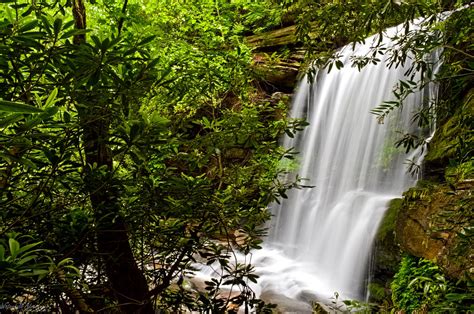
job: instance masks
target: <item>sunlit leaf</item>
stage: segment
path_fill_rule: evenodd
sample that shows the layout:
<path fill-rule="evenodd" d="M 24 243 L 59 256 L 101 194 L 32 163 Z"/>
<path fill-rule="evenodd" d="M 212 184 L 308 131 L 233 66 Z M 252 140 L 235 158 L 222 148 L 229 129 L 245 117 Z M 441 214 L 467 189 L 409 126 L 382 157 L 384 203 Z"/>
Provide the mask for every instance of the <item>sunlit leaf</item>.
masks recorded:
<path fill-rule="evenodd" d="M 39 113 L 44 111 L 40 109 L 30 105 L 28 105 L 24 103 L 8 101 L 4 100 L 0 100 L 0 111 L 9 112 L 30 113 Z"/>

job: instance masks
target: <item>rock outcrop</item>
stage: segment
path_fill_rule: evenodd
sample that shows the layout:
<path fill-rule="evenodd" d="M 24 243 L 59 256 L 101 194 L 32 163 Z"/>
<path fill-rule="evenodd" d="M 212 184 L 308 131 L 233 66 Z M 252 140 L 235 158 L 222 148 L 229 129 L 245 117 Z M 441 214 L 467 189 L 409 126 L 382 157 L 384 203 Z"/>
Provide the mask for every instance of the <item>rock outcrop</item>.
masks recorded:
<path fill-rule="evenodd" d="M 402 207 L 403 203 L 403 199 L 393 199 L 390 203 L 385 215 L 379 227 L 374 243 L 374 252 L 372 272 L 373 280 L 369 290 L 377 287 L 374 284 L 382 286 L 384 290 L 389 288 L 384 284 L 390 281 L 398 269 L 398 266 L 401 260 L 401 250 L 396 240 L 395 229 L 397 222 L 397 218 Z M 369 291 L 371 296 L 377 299 L 376 294 L 381 294 L 373 291 Z"/>
<path fill-rule="evenodd" d="M 262 88 L 270 94 L 276 92 L 284 92 L 289 93 L 293 92 L 299 77 L 300 70 L 304 60 L 305 53 L 301 46 L 301 42 L 299 42 L 296 36 L 296 26 L 292 25 L 286 27 L 266 32 L 262 34 L 254 35 L 246 37 L 246 44 L 253 49 L 253 67 L 254 73 Z"/>
<path fill-rule="evenodd" d="M 434 261 L 442 268 L 446 275 L 456 279 L 465 278 L 474 275 L 474 249 L 469 242 L 465 241 L 465 234 L 473 227 L 474 191 L 474 179 L 465 179 L 453 185 L 447 184 L 436 184 L 413 188 L 406 192 L 403 206 L 399 214 L 395 230 L 396 236 L 402 250 L 416 256 Z"/>

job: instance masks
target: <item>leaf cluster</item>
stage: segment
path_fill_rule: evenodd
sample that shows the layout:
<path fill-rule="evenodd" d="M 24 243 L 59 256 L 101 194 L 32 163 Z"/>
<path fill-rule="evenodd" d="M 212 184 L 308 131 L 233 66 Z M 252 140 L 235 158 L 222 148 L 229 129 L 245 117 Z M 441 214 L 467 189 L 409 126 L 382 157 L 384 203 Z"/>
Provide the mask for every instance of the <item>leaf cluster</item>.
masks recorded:
<path fill-rule="evenodd" d="M 231 302 L 264 309 L 265 305 L 256 299 L 249 283 L 257 280 L 250 265 L 222 262 L 227 272 L 218 279 L 220 283 L 209 290 L 183 287 L 182 281 L 192 280 L 195 263 L 223 261 L 237 249 L 245 253 L 258 247 L 265 232 L 264 223 L 270 215 L 265 207 L 293 184 L 278 181 L 279 161 L 288 154 L 278 146 L 277 139 L 290 125 L 275 118 L 275 111 L 284 109 L 284 104 L 254 98 L 250 80 L 247 76 L 250 52 L 234 36 L 242 31 L 229 20 L 230 4 L 209 2 L 187 2 L 178 7 L 166 5 L 165 1 L 143 7 L 131 1 L 127 10 L 114 1 L 88 4 L 90 30 L 76 30 L 67 4 L 45 2 L 33 3 L 19 1 L 2 5 L 0 27 L 0 124 L 2 131 L 0 138 L 0 233 L 14 232 L 32 237 L 25 245 L 9 240 L 13 245 L 5 256 L 12 256 L 25 247 L 21 260 L 1 269 L 3 297 L 25 294 L 37 304 L 44 304 L 53 309 L 74 308 L 100 310 L 117 306 L 96 243 L 98 226 L 122 220 L 126 223 L 130 244 L 137 262 L 152 287 L 149 294 L 156 308 L 223 311 Z M 106 189 L 114 203 L 119 204 L 119 211 L 112 213 L 92 208 L 90 192 Z M 99 142 L 111 156 L 110 165 L 98 165 L 87 154 L 88 145 Z M 19 275 L 26 264 L 31 270 L 25 272 L 45 275 L 40 284 L 37 276 L 30 276 L 35 283 L 19 292 L 11 293 L 12 287 L 20 286 L 24 276 L 11 276 L 13 269 Z M 240 292 L 230 298 L 222 298 L 221 287 Z M 76 270 L 74 280 L 69 280 L 67 269 L 72 261 Z M 88 39 L 81 45 L 74 44 L 73 37 L 81 35 Z M 117 30 L 120 20 L 126 21 L 120 34 Z M 91 139 L 89 134 L 104 134 L 103 138 Z M 113 18 L 112 28 L 102 22 Z M 164 15 L 152 15 L 159 7 Z M 41 251 L 31 251 L 37 244 Z"/>
<path fill-rule="evenodd" d="M 400 268 L 391 284 L 392 294 L 392 299 L 395 307 L 410 313 L 422 309 L 430 311 L 452 311 L 457 312 L 472 311 L 472 300 L 473 296 L 472 285 L 472 279 L 467 282 L 453 282 L 446 278 L 435 264 L 429 261 L 411 256 L 405 256 L 402 260 Z"/>

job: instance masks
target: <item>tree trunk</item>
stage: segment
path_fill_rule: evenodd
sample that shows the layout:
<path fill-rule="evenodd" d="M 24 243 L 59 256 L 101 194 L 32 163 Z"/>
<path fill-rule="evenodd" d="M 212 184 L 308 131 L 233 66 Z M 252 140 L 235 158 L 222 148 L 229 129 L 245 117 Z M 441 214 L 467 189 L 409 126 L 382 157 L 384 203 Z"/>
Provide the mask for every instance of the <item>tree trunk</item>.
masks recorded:
<path fill-rule="evenodd" d="M 128 313 L 155 313 L 148 297 L 148 287 L 145 277 L 138 267 L 130 245 L 125 222 L 120 214 L 120 189 L 118 185 L 114 184 L 111 152 L 107 144 L 109 138 L 110 116 L 110 110 L 105 106 L 96 106 L 92 101 L 87 104 L 87 109 L 79 108 L 80 124 L 83 131 L 83 142 L 87 165 L 85 171 L 85 183 L 95 215 L 97 226 L 96 236 L 98 253 L 102 256 L 104 262 L 106 274 L 112 290 L 119 304 L 121 311 Z M 82 0 L 73 0 L 73 12 L 76 28 L 83 30 L 86 26 L 86 13 Z M 73 42 L 78 45 L 85 43 L 85 35 L 76 35 Z"/>
<path fill-rule="evenodd" d="M 148 298 L 148 287 L 145 277 L 138 267 L 130 246 L 125 222 L 121 216 L 119 199 L 120 189 L 114 181 L 112 171 L 112 158 L 110 150 L 107 146 L 109 123 L 106 118 L 107 113 L 99 108 L 93 109 L 81 114 L 81 124 L 83 132 L 84 147 L 87 165 L 85 181 L 97 223 L 97 244 L 98 252 L 103 258 L 106 274 L 112 290 L 120 305 L 121 310 L 128 313 L 152 313 L 153 309 Z M 107 171 L 98 170 L 105 165 Z"/>

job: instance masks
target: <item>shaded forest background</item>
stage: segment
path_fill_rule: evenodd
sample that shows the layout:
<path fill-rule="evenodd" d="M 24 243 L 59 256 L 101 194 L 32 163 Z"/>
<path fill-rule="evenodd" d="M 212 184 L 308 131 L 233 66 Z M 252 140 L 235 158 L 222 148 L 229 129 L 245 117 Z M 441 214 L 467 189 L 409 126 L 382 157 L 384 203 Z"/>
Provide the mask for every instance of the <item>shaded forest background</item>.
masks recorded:
<path fill-rule="evenodd" d="M 426 27 L 416 34 L 407 29 L 400 37 L 401 49 L 389 52 L 374 47 L 374 54 L 353 61 L 359 68 L 370 62 L 379 62 L 379 54 L 390 54 L 393 67 L 414 55 L 416 68 L 426 74 L 421 85 L 403 85 L 396 102 L 374 105 L 375 118 L 381 120 L 402 106 L 405 95 L 436 79 L 441 85 L 440 102 L 415 115 L 415 123 L 427 126 L 434 117 L 441 132 L 429 147 L 425 184 L 411 191 L 392 216 L 402 217 L 400 208 L 418 201 L 433 202 L 433 190 L 456 196 L 457 205 L 444 218 L 455 223 L 438 225 L 444 230 L 422 230 L 442 238 L 457 239 L 446 263 L 410 249 L 402 237 L 397 241 L 410 256 L 394 258 L 395 266 L 380 272 L 381 281 L 372 286 L 377 306 L 349 302 L 351 306 L 401 309 L 408 311 L 436 309 L 466 311 L 472 303 L 472 270 L 463 245 L 472 240 L 472 140 L 472 40 L 473 10 L 467 1 L 276 1 L 224 0 L 182 1 L 81 1 L 44 1 L 0 0 L 0 222 L 0 294 L 2 303 L 12 305 L 31 304 L 52 311 L 151 313 L 156 310 L 177 311 L 185 310 L 223 312 L 242 306 L 260 312 L 271 312 L 273 307 L 257 298 L 248 283 L 259 281 L 250 263 L 232 264 L 235 250 L 247 253 L 260 246 L 270 214 L 267 205 L 285 196 L 287 188 L 301 188 L 305 181 L 282 182 L 280 174 L 296 169 L 295 152 L 280 147 L 277 140 L 285 133 L 291 136 L 306 126 L 304 121 L 286 118 L 289 97 L 277 92 L 290 92 L 293 84 L 282 84 L 273 74 L 291 63 L 293 81 L 296 69 L 311 72 L 310 61 L 318 66 L 341 67 L 336 51 L 344 44 L 359 41 L 390 26 L 407 23 L 420 16 L 427 17 Z M 201 288 L 191 285 L 194 262 L 219 263 L 224 272 Z M 435 78 L 423 56 L 438 47 L 444 48 L 444 71 Z M 270 31 L 290 26 L 290 41 L 273 45 L 255 44 L 255 38 L 271 38 Z M 401 134 L 396 145 L 407 150 L 425 143 L 411 134 Z M 392 219 L 385 231 L 394 246 L 393 234 L 403 235 L 403 220 Z M 444 21 L 435 18 L 435 14 L 467 5 Z M 469 267 L 459 272 L 448 271 L 454 263 Z"/>

